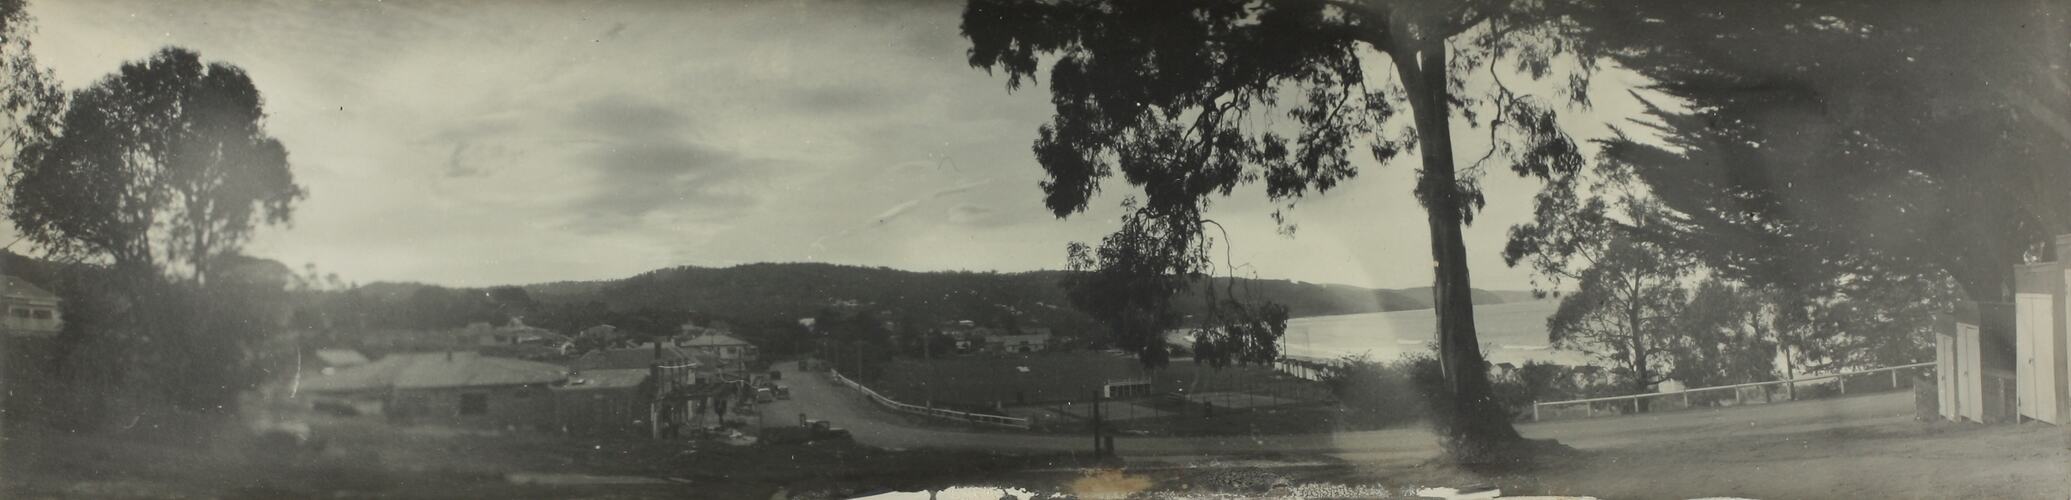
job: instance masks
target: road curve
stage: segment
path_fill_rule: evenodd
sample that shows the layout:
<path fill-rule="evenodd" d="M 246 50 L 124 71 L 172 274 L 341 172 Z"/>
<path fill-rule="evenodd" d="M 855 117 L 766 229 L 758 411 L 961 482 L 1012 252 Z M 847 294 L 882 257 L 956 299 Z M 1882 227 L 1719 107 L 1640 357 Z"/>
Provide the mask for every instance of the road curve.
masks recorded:
<path fill-rule="evenodd" d="M 1520 432 L 1531 438 L 1551 438 L 1577 448 L 1599 448 L 1693 436 L 1751 432 L 1782 433 L 1889 424 L 1912 419 L 1911 393 L 1902 391 L 1852 397 L 1745 407 L 1526 424 L 1519 425 Z M 800 413 L 849 429 L 860 443 L 896 449 L 931 448 L 1007 451 L 1079 451 L 1091 448 L 1091 436 L 1040 434 L 1015 431 L 987 431 L 924 427 L 871 402 L 859 394 L 833 382 L 823 374 L 796 371 L 794 363 L 784 362 L 782 382 L 792 388 L 793 399 L 761 405 L 762 418 L 771 425 L 796 421 Z M 1427 458 L 1438 451 L 1437 440 L 1426 428 L 1399 428 L 1385 430 L 1316 434 L 1192 437 L 1116 437 L 1116 450 L 1125 457 L 1186 456 L 1220 456 L 1271 453 L 1354 455 L 1368 461 Z"/>

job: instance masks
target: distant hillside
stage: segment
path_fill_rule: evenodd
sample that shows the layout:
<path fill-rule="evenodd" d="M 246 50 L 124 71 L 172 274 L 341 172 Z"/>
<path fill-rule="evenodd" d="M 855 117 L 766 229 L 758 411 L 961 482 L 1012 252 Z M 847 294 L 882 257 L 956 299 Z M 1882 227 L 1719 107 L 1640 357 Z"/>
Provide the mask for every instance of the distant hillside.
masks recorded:
<path fill-rule="evenodd" d="M 523 286 L 534 299 L 544 302 L 603 302 L 614 308 L 684 308 L 718 316 L 803 318 L 829 308 L 862 308 L 886 310 L 933 319 L 969 319 L 994 324 L 1010 315 L 1049 324 L 1054 320 L 1084 320 L 1073 310 L 1059 284 L 1066 275 L 1064 271 L 999 272 L 919 272 L 882 268 L 813 263 L 763 263 L 720 268 L 686 266 L 652 271 L 620 280 L 534 284 Z M 1395 290 L 1265 279 L 1240 279 L 1237 288 L 1288 306 L 1295 317 L 1431 308 L 1430 288 Z M 1475 303 L 1489 304 L 1529 298 L 1529 292 L 1488 291 L 1474 290 Z M 1184 315 L 1204 309 L 1199 294 L 1183 294 L 1177 306 Z"/>

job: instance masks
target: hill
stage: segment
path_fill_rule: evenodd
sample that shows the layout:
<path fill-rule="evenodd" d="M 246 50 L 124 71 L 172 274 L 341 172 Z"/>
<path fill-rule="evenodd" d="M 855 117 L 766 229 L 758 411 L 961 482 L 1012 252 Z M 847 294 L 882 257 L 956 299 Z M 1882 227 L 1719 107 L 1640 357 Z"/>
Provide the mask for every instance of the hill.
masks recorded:
<path fill-rule="evenodd" d="M 999 272 L 920 272 L 883 268 L 814 263 L 760 263 L 721 268 L 686 266 L 652 271 L 621 280 L 532 284 L 523 286 L 534 299 L 544 302 L 600 301 L 615 309 L 680 308 L 718 316 L 804 318 L 830 308 L 874 308 L 937 320 L 966 319 L 992 324 L 1011 321 L 1008 316 L 1045 323 L 1083 319 L 1073 310 L 1059 284 L 1067 276 L 1065 271 Z M 1239 279 L 1235 287 L 1288 306 L 1295 317 L 1332 315 L 1431 308 L 1432 301 L 1429 287 L 1397 290 L 1267 279 Z M 1492 304 L 1530 297 L 1528 292 L 1498 292 L 1475 289 L 1475 303 Z M 1206 308 L 1198 293 L 1183 293 L 1176 307 L 1184 314 L 1194 314 Z"/>

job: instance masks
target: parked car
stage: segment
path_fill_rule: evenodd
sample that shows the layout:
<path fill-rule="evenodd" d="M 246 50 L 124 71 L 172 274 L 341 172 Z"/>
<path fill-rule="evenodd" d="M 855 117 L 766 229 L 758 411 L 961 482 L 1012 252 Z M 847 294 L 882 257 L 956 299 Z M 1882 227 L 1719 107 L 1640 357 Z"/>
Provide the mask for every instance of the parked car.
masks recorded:
<path fill-rule="evenodd" d="M 773 387 L 773 392 L 776 399 L 783 400 L 787 400 L 791 399 L 791 394 L 789 386 L 779 384 Z"/>
<path fill-rule="evenodd" d="M 807 420 L 806 425 L 797 427 L 772 427 L 764 428 L 761 441 L 770 444 L 799 444 L 819 441 L 842 440 L 849 440 L 853 438 L 850 432 L 840 427 L 833 427 L 830 422 L 822 420 Z"/>

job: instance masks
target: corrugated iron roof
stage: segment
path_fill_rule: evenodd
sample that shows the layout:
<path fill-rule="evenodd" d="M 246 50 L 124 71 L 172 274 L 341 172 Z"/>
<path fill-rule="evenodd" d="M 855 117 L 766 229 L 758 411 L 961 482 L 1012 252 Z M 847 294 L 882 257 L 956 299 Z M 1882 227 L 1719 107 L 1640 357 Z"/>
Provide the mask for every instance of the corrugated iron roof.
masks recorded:
<path fill-rule="evenodd" d="M 0 294 L 4 294 L 6 298 L 22 300 L 52 302 L 58 301 L 59 297 L 53 293 L 19 277 L 4 275 L 0 275 L 0 282 L 4 282 L 4 287 L 0 287 Z"/>
<path fill-rule="evenodd" d="M 678 346 L 692 347 L 721 346 L 737 345 L 750 347 L 751 343 L 724 333 L 707 333 L 675 342 Z"/>
<path fill-rule="evenodd" d="M 558 388 L 562 390 L 585 390 L 610 389 L 636 387 L 647 380 L 651 374 L 647 369 L 606 369 L 577 372 L 570 380 L 569 384 Z"/>
<path fill-rule="evenodd" d="M 408 353 L 394 354 L 370 363 L 349 368 L 328 376 L 305 381 L 301 389 L 319 392 L 350 392 L 389 389 L 411 389 L 542 384 L 558 382 L 567 379 L 568 369 L 554 364 L 513 359 L 483 356 L 470 352 L 449 353 Z"/>
<path fill-rule="evenodd" d="M 359 352 L 352 349 L 318 349 L 314 354 L 321 361 L 332 366 L 352 366 L 369 363 L 369 359 Z"/>

